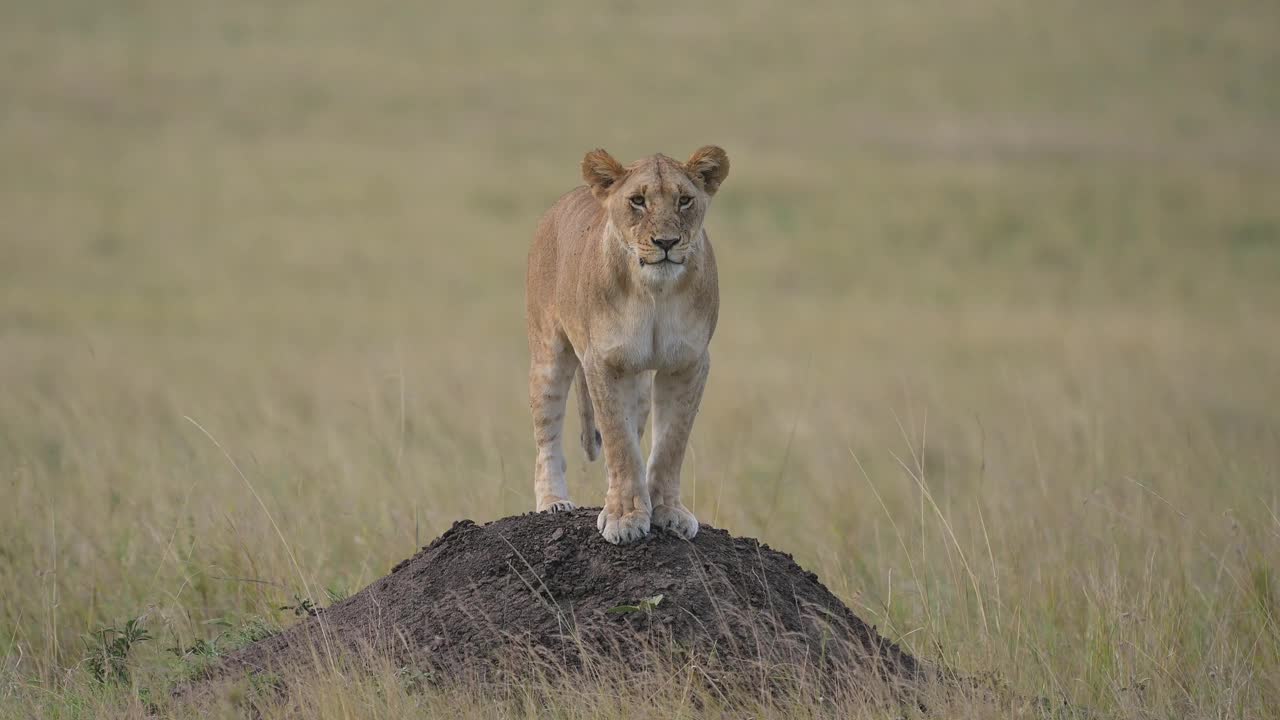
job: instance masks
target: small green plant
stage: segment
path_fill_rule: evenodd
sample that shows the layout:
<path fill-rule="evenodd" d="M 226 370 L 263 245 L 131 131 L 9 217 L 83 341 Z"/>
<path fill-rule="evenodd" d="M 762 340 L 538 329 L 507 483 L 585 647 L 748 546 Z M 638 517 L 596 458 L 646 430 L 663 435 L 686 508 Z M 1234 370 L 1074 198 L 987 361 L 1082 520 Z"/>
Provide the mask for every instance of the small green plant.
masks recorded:
<path fill-rule="evenodd" d="M 606 612 L 610 614 L 627 614 L 639 612 L 650 613 L 660 604 L 664 596 L 661 594 L 644 598 L 634 605 L 624 604 L 619 605 L 609 608 Z"/>
<path fill-rule="evenodd" d="M 234 650 L 274 636 L 279 633 L 279 629 L 270 625 L 260 617 L 251 617 L 234 629 L 224 634 L 228 637 Z"/>
<path fill-rule="evenodd" d="M 330 604 L 340 602 L 350 596 L 348 588 L 336 582 L 325 588 L 325 592 Z"/>
<path fill-rule="evenodd" d="M 421 692 L 426 688 L 431 686 L 437 679 L 434 673 L 429 672 L 410 666 L 403 666 L 397 669 L 395 676 L 406 692 L 415 693 Z"/>
<path fill-rule="evenodd" d="M 135 645 L 152 638 L 142 626 L 142 617 L 136 617 L 129 620 L 121 627 L 108 626 L 100 628 L 91 635 L 83 639 L 90 653 L 85 659 L 84 666 L 89 673 L 97 682 L 104 684 L 111 682 L 126 685 L 130 679 L 128 664 L 129 656 Z"/>
<path fill-rule="evenodd" d="M 167 650 L 180 660 L 182 674 L 188 679 L 198 677 L 220 657 L 227 653 L 275 635 L 278 631 L 258 617 L 250 617 L 238 625 L 225 618 L 216 618 L 203 623 L 224 629 L 211 639 L 198 638 L 185 646 L 180 642 Z"/>

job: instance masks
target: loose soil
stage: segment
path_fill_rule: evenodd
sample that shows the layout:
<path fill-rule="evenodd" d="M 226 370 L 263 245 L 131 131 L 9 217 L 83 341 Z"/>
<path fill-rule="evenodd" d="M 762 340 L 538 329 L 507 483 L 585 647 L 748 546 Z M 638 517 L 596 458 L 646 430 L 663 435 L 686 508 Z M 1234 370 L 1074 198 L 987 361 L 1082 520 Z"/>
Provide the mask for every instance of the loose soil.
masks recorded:
<path fill-rule="evenodd" d="M 661 531 L 630 545 L 614 546 L 603 540 L 595 528 L 598 510 L 580 509 L 564 513 L 515 515 L 482 526 L 465 519 L 372 585 L 280 634 L 231 653 L 209 676 L 219 677 L 303 667 L 335 655 L 369 657 L 371 653 L 440 681 L 466 674 L 471 677 L 553 668 L 574 670 L 602 662 L 625 660 L 621 665 L 638 671 L 651 662 L 698 658 L 699 666 L 757 688 L 760 680 L 815 678 L 848 686 L 883 680 L 900 687 L 922 677 L 920 664 L 861 620 L 790 556 L 753 540 L 704 525 L 693 542 Z"/>

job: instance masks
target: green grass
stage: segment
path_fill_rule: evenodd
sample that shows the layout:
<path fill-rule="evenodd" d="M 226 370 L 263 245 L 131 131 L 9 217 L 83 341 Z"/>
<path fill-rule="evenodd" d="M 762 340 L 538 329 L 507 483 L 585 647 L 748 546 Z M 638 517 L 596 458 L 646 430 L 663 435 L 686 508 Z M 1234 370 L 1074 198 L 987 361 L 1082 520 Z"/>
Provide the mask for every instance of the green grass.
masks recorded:
<path fill-rule="evenodd" d="M 0 580 L 0 717 L 133 717 L 167 705 L 167 688 L 191 671 L 181 650 L 296 621 L 291 606 L 357 591 L 463 516 L 484 521 L 531 508 L 532 442 L 526 399 L 521 277 L 537 215 L 576 182 L 581 153 L 600 145 L 626 160 L 656 150 L 679 156 L 712 141 L 728 149 L 734 168 L 709 216 L 724 286 L 712 375 L 684 473 L 699 518 L 793 553 L 863 617 L 917 654 L 973 674 L 996 674 L 1018 692 L 1090 705 L 1104 717 L 1264 717 L 1280 704 L 1280 319 L 1280 11 L 1265 2 L 1019 3 L 1002 0 L 837 3 L 519 4 L 498 8 L 395 3 L 99 2 L 10 3 L 0 27 Z M 362 681 L 320 682 L 297 706 L 261 710 L 326 717 L 549 714 L 566 717 L 691 714 L 677 682 L 622 689 L 588 681 L 539 706 L 539 684 L 494 699 L 461 690 L 420 691 L 394 668 Z M 150 637 L 127 652 L 128 682 L 95 681 L 84 637 L 140 616 Z M 580 502 L 603 497 L 602 469 L 571 458 L 571 490 Z M 778 718 L 822 713 L 811 700 L 751 712 Z M 228 716 L 246 712 L 249 687 L 221 707 Z M 976 699 L 950 716 L 990 716 Z"/>

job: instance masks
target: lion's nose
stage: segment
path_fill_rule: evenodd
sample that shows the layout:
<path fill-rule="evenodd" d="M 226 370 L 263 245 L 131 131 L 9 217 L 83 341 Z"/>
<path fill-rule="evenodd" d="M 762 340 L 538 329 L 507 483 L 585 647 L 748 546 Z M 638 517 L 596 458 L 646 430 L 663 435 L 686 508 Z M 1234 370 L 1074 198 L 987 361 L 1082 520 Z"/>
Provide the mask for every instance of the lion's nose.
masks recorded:
<path fill-rule="evenodd" d="M 659 248 L 665 251 L 669 251 L 679 242 L 679 238 L 662 238 L 654 237 L 652 239 L 652 243 Z"/>

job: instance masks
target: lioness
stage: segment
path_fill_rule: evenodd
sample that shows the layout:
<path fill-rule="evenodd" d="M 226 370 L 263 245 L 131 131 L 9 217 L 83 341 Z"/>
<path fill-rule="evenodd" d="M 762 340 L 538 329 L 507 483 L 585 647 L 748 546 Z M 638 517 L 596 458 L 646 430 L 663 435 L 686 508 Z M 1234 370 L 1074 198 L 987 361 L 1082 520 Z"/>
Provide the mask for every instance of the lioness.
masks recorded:
<path fill-rule="evenodd" d="M 581 440 L 588 460 L 595 460 L 603 446 L 609 488 L 597 524 L 604 538 L 614 544 L 632 542 L 648 533 L 652 524 L 693 539 L 700 525 L 680 500 L 680 472 L 686 446 L 709 371 L 708 345 L 717 324 L 719 300 L 713 249 L 702 224 L 711 199 L 729 172 L 729 159 L 720 147 L 699 148 L 684 164 L 662 154 L 653 155 L 625 167 L 601 148 L 585 154 L 581 173 L 587 184 L 560 198 L 540 221 L 528 258 L 526 295 L 530 369 L 530 401 L 537 449 L 534 486 L 538 511 L 572 510 L 565 478 L 566 465 L 561 441 L 567 395 L 576 373 L 582 426 Z M 652 406 L 655 438 L 646 471 L 640 441 Z"/>

